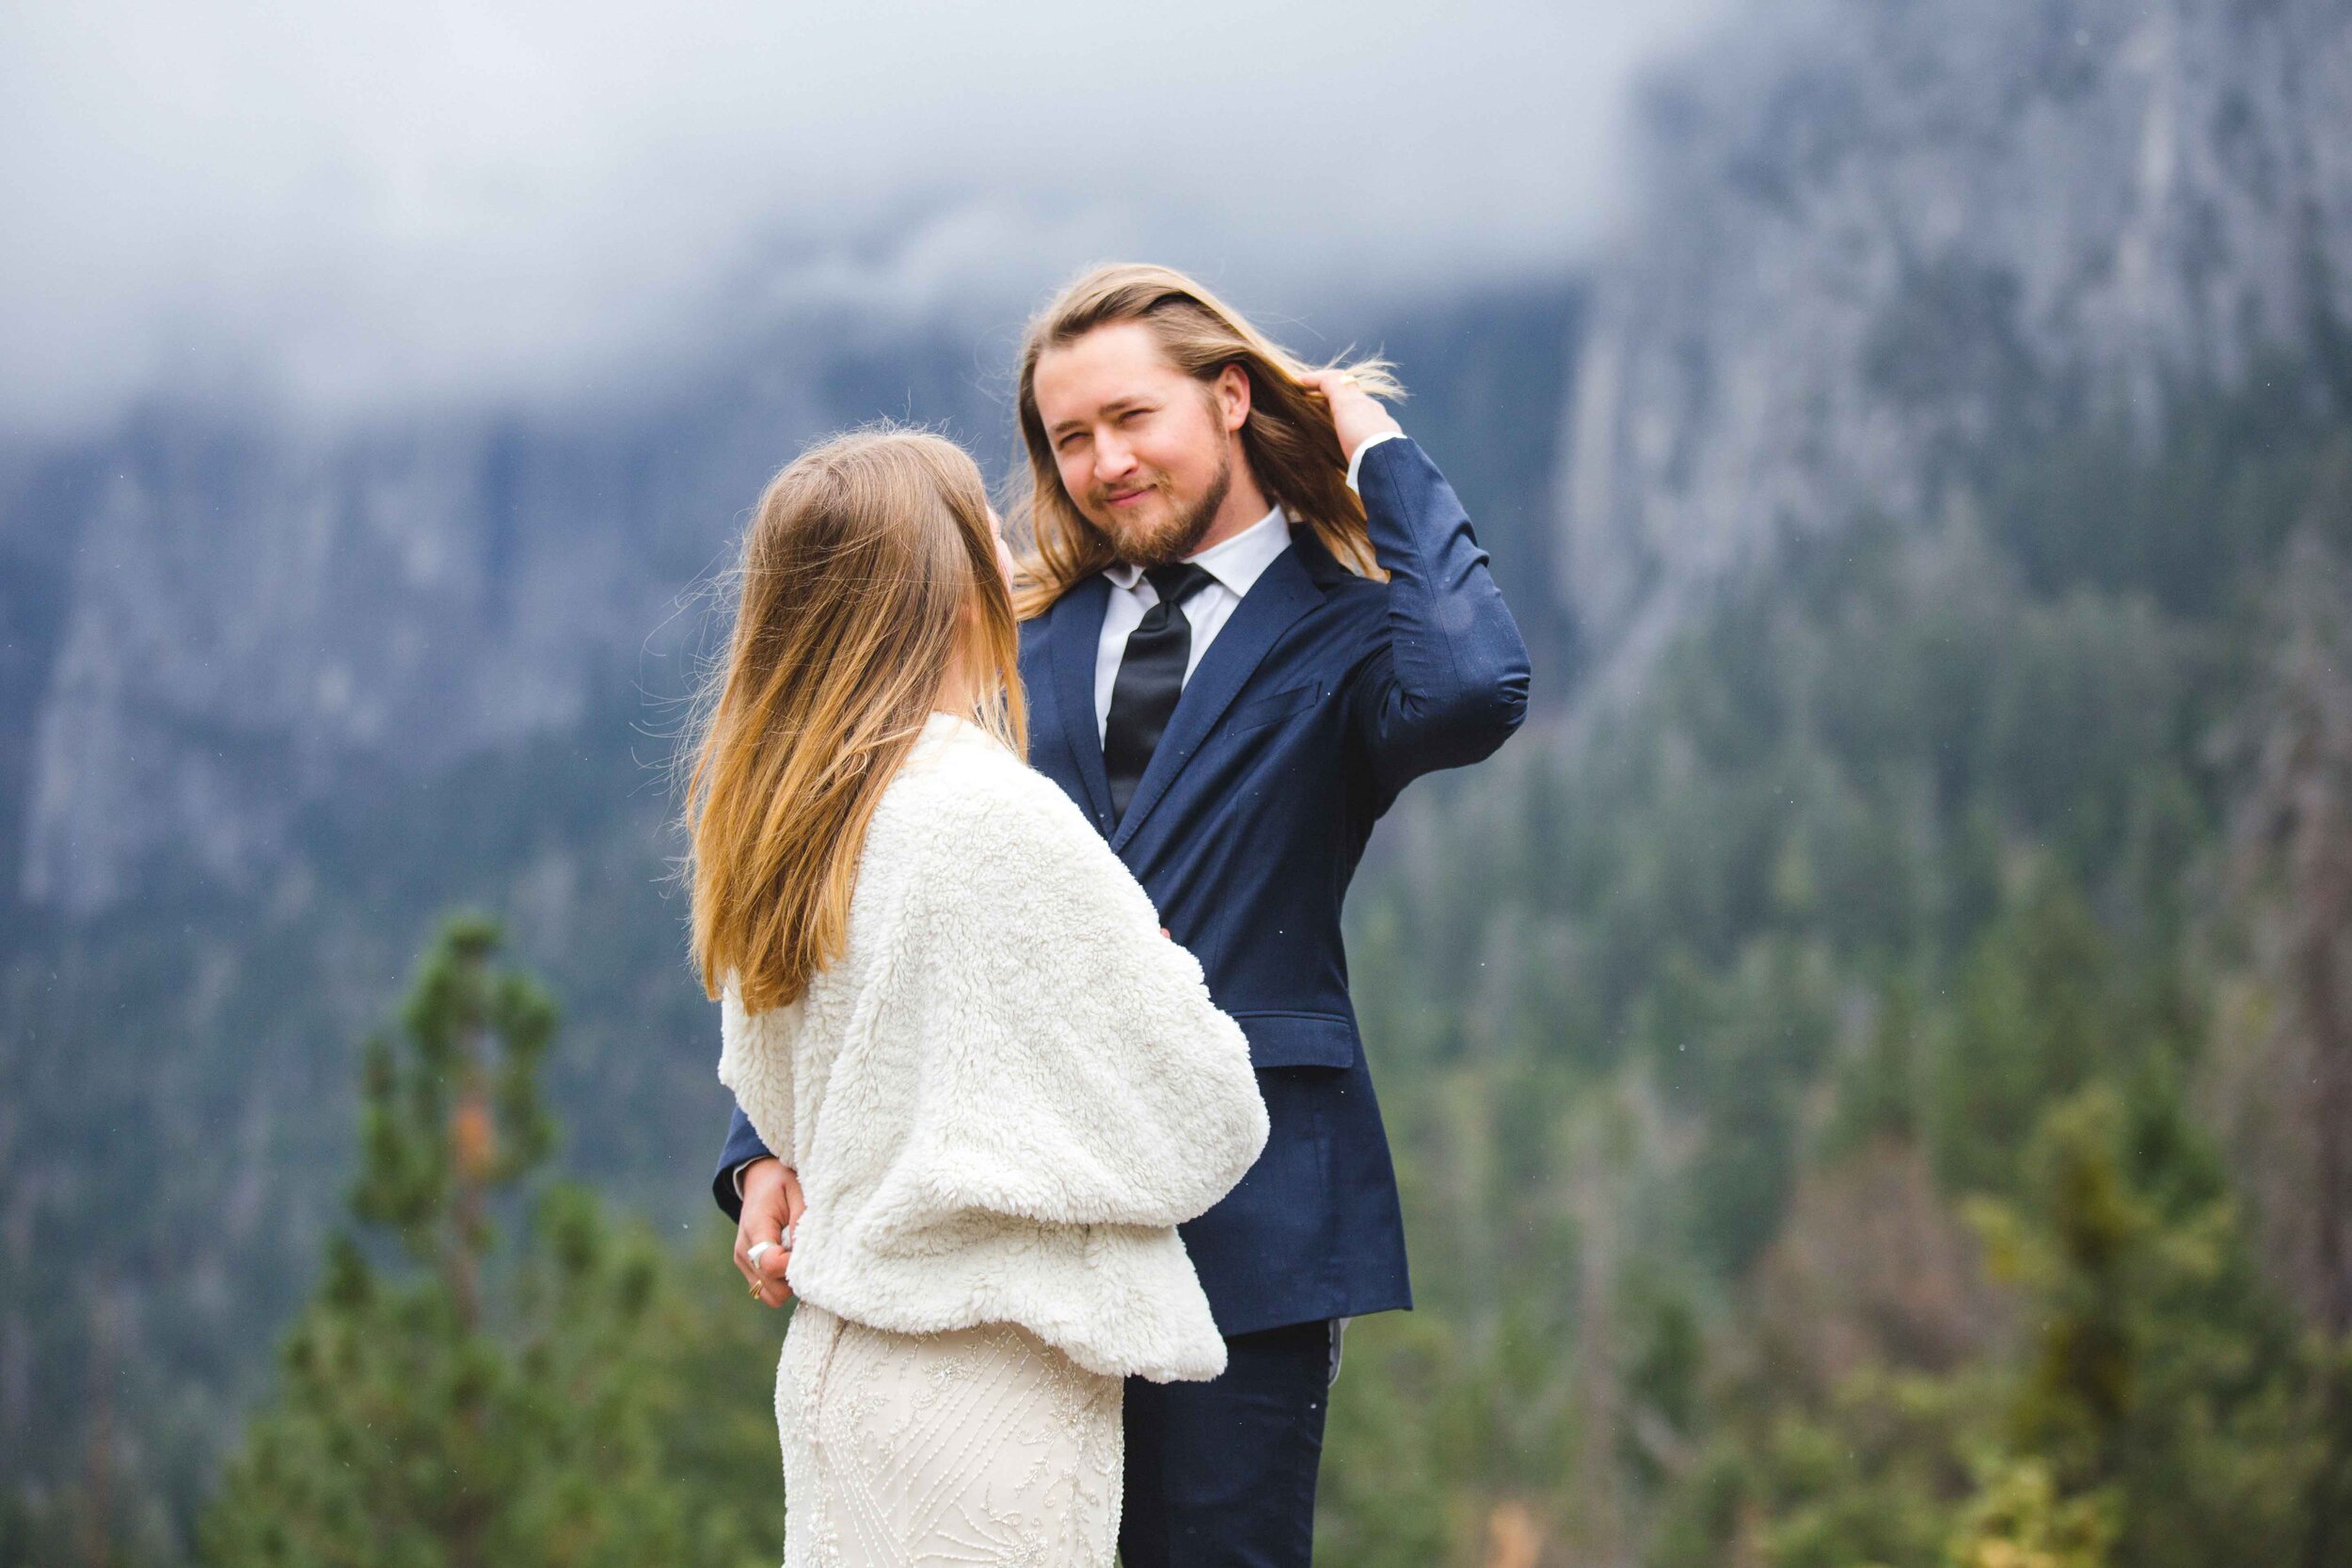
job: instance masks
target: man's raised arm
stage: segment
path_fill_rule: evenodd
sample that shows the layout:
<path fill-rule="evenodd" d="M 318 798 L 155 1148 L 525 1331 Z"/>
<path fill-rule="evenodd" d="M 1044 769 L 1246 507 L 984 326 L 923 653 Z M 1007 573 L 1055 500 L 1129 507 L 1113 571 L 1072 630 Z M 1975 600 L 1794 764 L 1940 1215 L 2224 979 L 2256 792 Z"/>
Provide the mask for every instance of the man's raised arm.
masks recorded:
<path fill-rule="evenodd" d="M 1528 651 L 1459 500 L 1440 472 L 1381 404 L 1339 372 L 1321 372 L 1305 378 L 1327 397 L 1343 449 L 1351 453 L 1351 481 L 1362 497 L 1374 553 L 1389 574 L 1388 649 L 1370 662 L 1356 696 L 1359 722 L 1384 802 L 1420 773 L 1478 762 L 1498 748 L 1525 718 L 1531 672 Z"/>

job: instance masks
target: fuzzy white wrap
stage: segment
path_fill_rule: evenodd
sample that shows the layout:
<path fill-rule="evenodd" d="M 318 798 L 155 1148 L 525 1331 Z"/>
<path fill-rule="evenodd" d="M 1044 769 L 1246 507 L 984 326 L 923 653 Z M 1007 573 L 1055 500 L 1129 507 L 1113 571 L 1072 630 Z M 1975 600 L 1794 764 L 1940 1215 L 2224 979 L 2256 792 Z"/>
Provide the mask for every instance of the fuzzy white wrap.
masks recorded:
<path fill-rule="evenodd" d="M 1265 1144 L 1268 1122 L 1241 1028 L 1211 1002 L 1198 960 L 1164 935 L 1147 894 L 1064 794 L 974 723 L 939 713 L 879 802 L 861 855 L 844 953 L 790 1006 L 747 1015 L 731 980 L 723 993 L 720 1075 L 770 1150 L 789 1154 L 806 1199 L 787 1276 L 795 1292 L 842 1318 L 890 1331 L 922 1334 L 1006 1320 L 1025 1326 L 1092 1371 L 1163 1381 L 1210 1379 L 1225 1370 L 1225 1347 L 1175 1226 L 1207 1210 L 1241 1179 Z"/>

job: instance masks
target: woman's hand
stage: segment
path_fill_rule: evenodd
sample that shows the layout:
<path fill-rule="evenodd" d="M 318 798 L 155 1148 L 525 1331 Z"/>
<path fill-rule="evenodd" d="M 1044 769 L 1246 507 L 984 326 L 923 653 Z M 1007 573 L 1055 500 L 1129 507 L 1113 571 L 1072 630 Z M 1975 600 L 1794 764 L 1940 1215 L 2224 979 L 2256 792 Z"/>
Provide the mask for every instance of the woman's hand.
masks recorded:
<path fill-rule="evenodd" d="M 734 1255 L 738 1268 L 755 1295 L 768 1307 L 780 1307 L 792 1294 L 785 1277 L 791 1254 L 782 1243 L 786 1229 L 798 1224 L 806 1207 L 796 1172 L 771 1156 L 753 1163 L 743 1173 L 743 1200 Z M 772 1243 L 762 1250 L 755 1266 L 751 1259 L 751 1250 L 762 1243 Z"/>

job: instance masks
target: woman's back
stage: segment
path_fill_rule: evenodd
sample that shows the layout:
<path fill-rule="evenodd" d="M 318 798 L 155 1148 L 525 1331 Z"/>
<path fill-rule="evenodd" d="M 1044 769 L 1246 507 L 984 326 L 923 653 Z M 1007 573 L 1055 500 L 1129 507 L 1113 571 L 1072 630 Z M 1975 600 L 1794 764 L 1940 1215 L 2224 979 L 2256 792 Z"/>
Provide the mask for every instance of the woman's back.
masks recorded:
<path fill-rule="evenodd" d="M 1168 1379 L 1214 1376 L 1225 1351 L 1173 1226 L 1207 1209 L 1242 1176 L 1263 1145 L 1266 1122 L 1241 1030 L 1210 1003 L 1197 962 L 1162 936 L 1147 896 L 1061 792 L 972 723 L 937 713 L 875 810 L 858 868 L 845 950 L 792 1006 L 752 1017 L 728 994 L 721 1072 L 771 1149 L 790 1150 L 808 1206 L 796 1234 L 788 1280 L 802 1297 L 852 1321 L 902 1333 L 935 1333 L 992 1322 L 1018 1323 L 1094 1372 Z"/>

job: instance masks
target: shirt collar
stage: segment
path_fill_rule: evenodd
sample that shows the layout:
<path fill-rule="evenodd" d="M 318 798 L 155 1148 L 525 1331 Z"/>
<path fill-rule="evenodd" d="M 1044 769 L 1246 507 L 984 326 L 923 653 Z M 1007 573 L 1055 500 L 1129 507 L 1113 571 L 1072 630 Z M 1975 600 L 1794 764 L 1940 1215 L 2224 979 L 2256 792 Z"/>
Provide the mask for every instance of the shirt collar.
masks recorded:
<path fill-rule="evenodd" d="M 1288 518 L 1278 503 L 1264 517 L 1231 537 L 1186 559 L 1189 563 L 1200 566 L 1238 597 L 1245 597 L 1258 578 L 1291 544 Z M 1140 567 L 1120 561 L 1104 569 L 1104 575 L 1120 589 L 1133 589 L 1142 574 Z"/>

